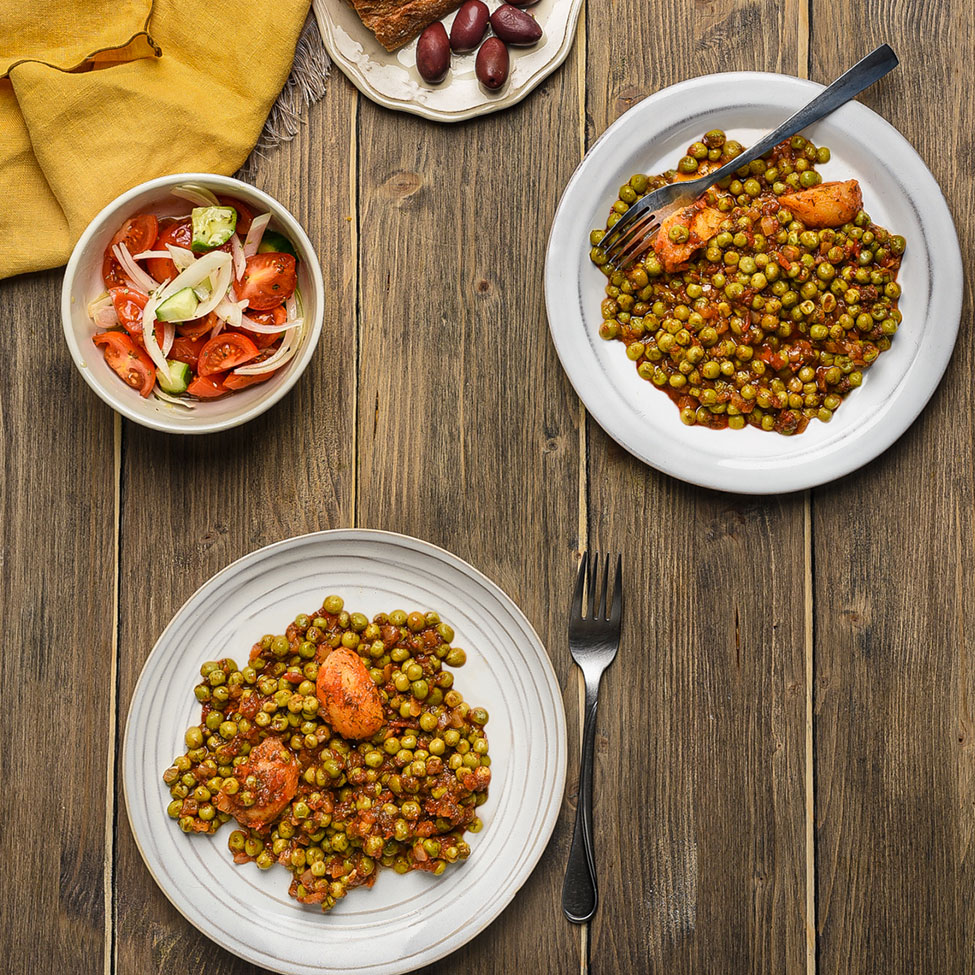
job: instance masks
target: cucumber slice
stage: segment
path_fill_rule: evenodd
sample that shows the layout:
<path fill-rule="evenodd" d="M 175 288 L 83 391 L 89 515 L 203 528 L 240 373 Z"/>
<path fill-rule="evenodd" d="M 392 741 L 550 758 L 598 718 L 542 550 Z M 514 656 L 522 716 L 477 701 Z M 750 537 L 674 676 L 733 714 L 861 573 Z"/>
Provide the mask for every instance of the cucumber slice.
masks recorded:
<path fill-rule="evenodd" d="M 284 253 L 289 254 L 297 259 L 297 255 L 294 247 L 288 238 L 279 233 L 272 231 L 266 231 L 263 236 L 258 248 L 258 253 Z"/>
<path fill-rule="evenodd" d="M 195 207 L 192 211 L 192 236 L 191 249 L 195 252 L 206 251 L 221 246 L 229 241 L 235 230 L 237 218 L 236 210 L 231 207 Z"/>
<path fill-rule="evenodd" d="M 192 370 L 188 364 L 172 359 L 167 360 L 169 376 L 165 375 L 162 370 L 156 369 L 156 375 L 161 389 L 165 392 L 171 394 L 180 394 L 186 391 L 192 376 Z"/>
<path fill-rule="evenodd" d="M 181 322 L 193 319 L 199 304 L 199 300 L 193 288 L 187 287 L 178 291 L 159 305 L 156 310 L 156 317 L 159 321 L 170 322 Z"/>

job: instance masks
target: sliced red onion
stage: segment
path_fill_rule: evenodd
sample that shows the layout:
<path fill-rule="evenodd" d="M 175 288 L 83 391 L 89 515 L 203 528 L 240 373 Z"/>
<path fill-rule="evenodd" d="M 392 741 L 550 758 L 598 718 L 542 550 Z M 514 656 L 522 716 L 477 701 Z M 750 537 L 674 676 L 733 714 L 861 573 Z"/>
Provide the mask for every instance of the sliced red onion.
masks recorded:
<path fill-rule="evenodd" d="M 98 328 L 107 329 L 121 325 L 112 299 L 108 292 L 90 302 L 87 308 L 87 314 Z"/>
<path fill-rule="evenodd" d="M 155 313 L 161 299 L 155 296 L 150 296 L 143 311 L 142 324 L 142 336 L 146 350 L 153 362 L 163 375 L 171 377 L 168 363 L 165 355 L 156 340 L 154 324 L 155 320 Z"/>
<path fill-rule="evenodd" d="M 247 305 L 246 301 L 236 302 L 232 286 L 224 298 L 218 305 L 215 311 L 217 315 L 224 319 L 234 328 L 240 328 L 242 321 L 242 311 Z"/>
<path fill-rule="evenodd" d="M 181 271 L 192 265 L 197 259 L 197 255 L 189 249 L 167 244 L 167 253 L 162 256 L 172 259 L 178 270 Z"/>
<path fill-rule="evenodd" d="M 243 275 L 246 264 L 246 258 L 244 253 L 243 246 L 237 233 L 234 233 L 230 238 L 232 256 L 234 265 L 234 277 L 239 280 Z"/>
<path fill-rule="evenodd" d="M 146 259 L 157 258 L 169 259 L 171 255 L 168 251 L 158 250 L 147 250 L 133 256 L 133 259 L 137 261 Z"/>
<path fill-rule="evenodd" d="M 300 328 L 303 324 L 303 319 L 296 319 L 292 321 L 287 321 L 281 324 L 273 324 L 267 325 L 258 322 L 246 315 L 242 315 L 241 327 L 254 332 L 266 334 L 275 334 L 296 328 Z"/>
<path fill-rule="evenodd" d="M 113 253 L 121 265 L 125 273 L 136 285 L 139 290 L 148 293 L 158 288 L 159 283 L 138 265 L 133 258 L 124 242 L 113 245 Z"/>
<path fill-rule="evenodd" d="M 262 375 L 275 371 L 292 359 L 300 347 L 301 330 L 290 330 L 278 350 L 269 358 L 261 362 L 250 365 L 243 365 L 233 370 L 236 375 L 247 376 Z"/>
<path fill-rule="evenodd" d="M 176 186 L 171 192 L 175 196 L 193 203 L 198 206 L 209 207 L 221 206 L 215 195 L 208 189 L 200 184 L 194 183 L 187 183 Z"/>
<path fill-rule="evenodd" d="M 193 409 L 197 406 L 197 401 L 181 398 L 181 397 L 166 393 L 157 386 L 154 389 L 154 394 L 157 399 L 170 404 L 183 407 L 187 409 Z"/>
<path fill-rule="evenodd" d="M 254 217 L 243 245 L 243 250 L 245 257 L 249 257 L 254 256 L 257 252 L 265 231 L 271 218 L 270 212 Z"/>

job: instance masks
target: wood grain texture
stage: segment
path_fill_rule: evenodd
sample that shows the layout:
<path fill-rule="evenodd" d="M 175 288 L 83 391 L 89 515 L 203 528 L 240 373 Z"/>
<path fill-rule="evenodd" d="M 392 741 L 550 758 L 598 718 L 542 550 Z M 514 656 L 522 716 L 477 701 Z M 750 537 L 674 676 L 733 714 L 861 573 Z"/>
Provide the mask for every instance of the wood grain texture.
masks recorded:
<path fill-rule="evenodd" d="M 0 669 L 2 715 L 0 956 L 23 973 L 261 975 L 212 943 L 178 915 L 152 881 L 130 836 L 119 784 L 108 806 L 131 690 L 154 640 L 185 599 L 217 570 L 256 547 L 307 530 L 354 525 L 414 533 L 466 557 L 516 598 L 546 644 L 565 693 L 571 762 L 565 806 L 552 843 L 519 897 L 486 932 L 422 975 L 576 972 L 588 936 L 596 975 L 800 975 L 970 975 L 975 969 L 975 637 L 968 620 L 975 591 L 975 402 L 971 287 L 967 288 L 959 345 L 942 387 L 908 434 L 865 470 L 814 492 L 806 498 L 744 499 L 684 486 L 634 461 L 584 417 L 550 343 L 540 287 L 545 240 L 559 194 L 587 144 L 636 101 L 662 87 L 713 70 L 770 69 L 826 81 L 884 39 L 902 56 L 900 69 L 861 99 L 895 124 L 926 158 L 958 222 L 966 268 L 975 260 L 975 188 L 970 173 L 975 82 L 973 25 L 967 0 L 871 0 L 844 6 L 824 0 L 657 0 L 591 4 L 569 61 L 518 108 L 457 126 L 441 126 L 371 105 L 336 71 L 295 142 L 258 162 L 248 177 L 293 209 L 321 256 L 328 297 L 320 352 L 288 398 L 245 428 L 212 437 L 173 439 L 118 420 L 83 383 L 59 337 L 60 270 L 0 284 L 6 319 L 0 334 L 0 432 L 5 446 L 0 491 L 0 616 L 7 627 Z M 566 610 L 579 549 L 623 550 L 628 597 L 622 649 L 601 691 L 595 794 L 602 905 L 590 933 L 564 923 L 558 904 L 577 788 L 578 682 L 565 641 Z M 807 674 L 814 674 L 815 849 L 807 850 Z M 36 803 L 42 802 L 45 861 L 24 854 L 38 834 Z M 815 953 L 806 967 L 806 930 L 814 921 Z M 816 917 L 808 917 L 806 893 L 811 865 Z"/>
<path fill-rule="evenodd" d="M 975 829 L 975 640 L 970 623 L 975 576 L 970 544 L 975 531 L 973 387 L 972 294 L 968 284 L 958 344 L 941 387 L 912 428 L 892 449 L 859 473 L 814 493 L 817 793 L 819 968 L 823 973 L 969 973 L 975 970 L 975 865 L 971 840 Z M 825 82 L 875 45 L 888 40 L 901 58 L 900 68 L 860 99 L 893 123 L 920 152 L 944 191 L 958 227 L 965 269 L 972 267 L 975 201 L 971 173 L 972 129 L 959 121 L 974 116 L 972 59 L 955 56 L 974 44 L 970 5 L 961 0 L 922 5 L 896 0 L 873 0 L 854 8 L 813 0 L 811 20 L 812 79 Z"/>
<path fill-rule="evenodd" d="M 596 971 L 692 973 L 797 973 L 806 971 L 804 544 L 802 497 L 764 500 L 724 496 L 678 484 L 628 456 L 590 421 L 590 540 L 594 549 L 624 553 L 627 599 L 622 647 L 600 696 L 595 813 L 603 901 L 592 927 Z M 667 85 L 709 72 L 747 69 L 797 72 L 799 13 L 797 4 L 728 1 L 702 4 L 656 3 L 652 18 L 621 17 L 634 29 L 618 32 L 619 9 L 590 5 L 587 27 L 591 47 L 612 35 L 613 57 L 593 56 L 589 60 L 588 111 L 596 136 L 635 101 Z"/>
<path fill-rule="evenodd" d="M 126 423 L 124 445 L 121 565 L 120 662 L 120 740 L 132 689 L 153 642 L 182 603 L 216 571 L 254 549 L 292 535 L 352 524 L 354 489 L 355 318 L 354 199 L 350 167 L 356 93 L 340 74 L 330 80 L 327 99 L 312 108 L 300 137 L 256 163 L 253 181 L 289 208 L 305 228 L 321 260 L 326 289 L 325 324 L 316 356 L 289 395 L 259 418 L 235 430 L 212 436 L 175 438 Z M 258 970 L 213 944 L 179 916 L 153 882 L 131 837 L 123 805 L 117 807 L 117 972 L 245 973 Z"/>
<path fill-rule="evenodd" d="M 358 522 L 364 527 L 393 529 L 426 538 L 469 560 L 512 595 L 538 630 L 567 694 L 571 754 L 575 754 L 575 679 L 564 643 L 565 610 L 571 589 L 577 545 L 578 407 L 549 339 L 540 283 L 546 235 L 561 189 L 576 164 L 581 127 L 577 106 L 577 52 L 519 107 L 468 123 L 442 127 L 362 103 L 359 128 L 361 240 Z M 568 972 L 578 965 L 578 931 L 562 919 L 559 905 L 571 810 L 565 808 L 547 852 L 517 899 L 487 931 L 445 961 L 424 970 L 433 973 Z"/>
<path fill-rule="evenodd" d="M 97 971 L 102 965 L 105 930 L 105 888 L 104 879 L 106 776 L 112 745 L 108 733 L 112 702 L 114 555 L 114 418 L 89 389 L 74 367 L 60 333 L 60 270 L 15 278 L 0 285 L 4 319 L 0 340 L 3 381 L 0 385 L 0 438 L 4 444 L 0 489 L 0 617 L 4 625 L 3 651 L 0 655 L 0 700 L 4 734 L 0 747 L 0 850 L 5 892 L 0 901 L 0 956 L 22 972 Z"/>

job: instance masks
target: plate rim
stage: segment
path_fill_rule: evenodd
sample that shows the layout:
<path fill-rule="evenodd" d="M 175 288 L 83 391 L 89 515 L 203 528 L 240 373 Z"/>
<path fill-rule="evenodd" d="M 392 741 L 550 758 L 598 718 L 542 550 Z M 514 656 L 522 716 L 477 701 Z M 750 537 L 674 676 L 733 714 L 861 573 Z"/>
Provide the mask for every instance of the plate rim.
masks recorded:
<path fill-rule="evenodd" d="M 909 419 L 893 422 L 877 436 L 859 446 L 863 449 L 840 463 L 835 462 L 844 454 L 830 453 L 830 465 L 819 463 L 810 469 L 808 460 L 777 470 L 762 470 L 750 474 L 698 466 L 672 461 L 668 454 L 650 457 L 650 452 L 614 429 L 612 413 L 606 403 L 593 408 L 581 378 L 570 365 L 573 361 L 555 324 L 554 254 L 560 250 L 555 238 L 559 224 L 568 208 L 573 189 L 587 174 L 587 164 L 598 150 L 632 120 L 629 116 L 655 102 L 685 95 L 713 85 L 729 86 L 772 82 L 789 85 L 812 96 L 826 88 L 817 82 L 778 72 L 741 71 L 715 73 L 688 78 L 650 94 L 613 121 L 587 150 L 564 187 L 550 227 L 543 270 L 546 310 L 550 335 L 565 374 L 591 417 L 612 440 L 641 462 L 669 476 L 703 488 L 744 495 L 764 496 L 809 490 L 848 475 L 876 459 L 906 433 L 922 413 L 942 381 L 957 342 L 964 293 L 964 273 L 957 231 L 951 211 L 940 185 L 915 147 L 892 123 L 855 98 L 841 107 L 863 112 L 893 136 L 927 174 L 938 195 L 933 202 L 950 233 L 938 240 L 944 251 L 938 258 L 945 277 L 954 278 L 960 285 L 948 295 L 946 313 L 939 318 L 949 339 L 941 349 L 935 349 L 929 359 L 931 368 L 927 385 L 916 398 Z M 910 367 L 918 360 L 916 352 Z"/>
<path fill-rule="evenodd" d="M 564 63 L 573 45 L 584 0 L 567 0 L 571 5 L 562 42 L 551 58 L 522 85 L 499 96 L 482 94 L 482 100 L 476 104 L 456 112 L 435 109 L 412 100 L 391 98 L 372 87 L 356 65 L 342 54 L 333 35 L 335 23 L 327 11 L 327 0 L 313 0 L 313 11 L 328 55 L 349 81 L 368 99 L 390 110 L 404 112 L 442 123 L 459 122 L 494 113 L 514 106 L 523 100 Z"/>
<path fill-rule="evenodd" d="M 552 798 L 537 834 L 536 850 L 528 859 L 520 861 L 514 885 L 493 905 L 489 914 L 466 929 L 462 939 L 445 951 L 432 950 L 429 955 L 411 959 L 407 968 L 401 968 L 397 962 L 361 970 L 369 975 L 400 975 L 448 957 L 485 931 L 511 903 L 534 872 L 549 845 L 564 804 L 568 765 L 567 724 L 562 689 L 546 646 L 534 626 L 517 603 L 496 583 L 470 563 L 444 548 L 424 539 L 388 530 L 353 527 L 320 530 L 287 537 L 252 550 L 229 563 L 204 581 L 180 606 L 160 633 L 144 661 L 130 696 L 122 739 L 119 776 L 130 833 L 146 869 L 158 888 L 182 917 L 211 941 L 237 957 L 283 975 L 289 975 L 298 970 L 294 967 L 270 967 L 265 959 L 255 960 L 216 940 L 203 926 L 205 921 L 188 915 L 159 879 L 149 860 L 133 822 L 127 774 L 132 705 L 140 690 L 150 660 L 187 606 L 242 565 L 257 562 L 267 554 L 306 542 L 332 537 L 359 538 L 367 542 L 393 543 L 431 556 L 461 571 L 501 602 L 525 629 L 535 645 L 552 700 L 556 726 L 554 738 L 559 748 L 554 758 L 555 778 Z"/>

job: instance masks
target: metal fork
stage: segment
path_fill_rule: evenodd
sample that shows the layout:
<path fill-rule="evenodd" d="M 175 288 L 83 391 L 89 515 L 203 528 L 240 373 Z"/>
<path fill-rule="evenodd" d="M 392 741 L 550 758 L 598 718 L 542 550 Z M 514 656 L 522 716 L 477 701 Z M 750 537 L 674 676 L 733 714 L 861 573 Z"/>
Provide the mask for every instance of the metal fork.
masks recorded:
<path fill-rule="evenodd" d="M 884 44 L 876 49 L 843 74 L 805 106 L 758 142 L 718 169 L 702 177 L 668 184 L 648 194 L 630 207 L 596 246 L 606 255 L 608 264 L 623 271 L 648 249 L 664 221 L 680 209 L 688 206 L 709 188 L 724 179 L 733 176 L 737 170 L 762 156 L 781 142 L 832 112 L 891 71 L 899 62 L 890 45 Z"/>
<path fill-rule="evenodd" d="M 563 912 L 570 922 L 580 924 L 589 921 L 594 915 L 598 900 L 592 828 L 592 775 L 598 689 L 602 675 L 616 657 L 620 641 L 622 606 L 622 556 L 618 555 L 615 584 L 610 598 L 610 556 L 606 556 L 601 589 L 598 584 L 599 553 L 590 560 L 587 551 L 581 561 L 571 607 L 568 633 L 571 655 L 583 673 L 585 681 L 585 703 L 582 753 L 576 821 L 563 887 L 562 902 Z M 584 588 L 587 598 L 584 606 Z"/>

